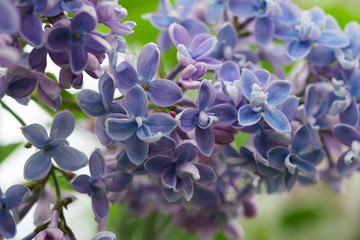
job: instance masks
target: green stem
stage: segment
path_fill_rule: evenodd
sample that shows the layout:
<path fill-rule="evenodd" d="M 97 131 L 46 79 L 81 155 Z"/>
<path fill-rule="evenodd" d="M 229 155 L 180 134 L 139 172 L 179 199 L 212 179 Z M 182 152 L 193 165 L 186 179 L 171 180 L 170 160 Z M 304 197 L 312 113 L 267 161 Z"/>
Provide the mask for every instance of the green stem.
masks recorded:
<path fill-rule="evenodd" d="M 5 109 L 12 115 L 16 118 L 16 119 L 22 126 L 26 126 L 26 124 L 22 119 L 21 117 L 16 114 L 13 110 L 2 101 L 0 99 L 0 102 L 1 106 Z"/>
<path fill-rule="evenodd" d="M 55 173 L 55 169 L 53 166 L 51 170 L 51 175 L 53 179 L 55 187 L 57 202 L 57 206 L 59 211 L 60 225 L 62 228 L 66 228 L 67 227 L 65 219 L 63 212 L 63 208 L 61 198 L 61 192 L 58 180 Z"/>

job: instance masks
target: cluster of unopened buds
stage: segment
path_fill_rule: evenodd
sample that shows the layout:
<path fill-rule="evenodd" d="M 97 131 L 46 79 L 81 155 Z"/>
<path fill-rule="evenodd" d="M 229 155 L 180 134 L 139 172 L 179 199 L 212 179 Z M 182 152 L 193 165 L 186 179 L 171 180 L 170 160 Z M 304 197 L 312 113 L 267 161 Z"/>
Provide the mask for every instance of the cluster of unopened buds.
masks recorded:
<path fill-rule="evenodd" d="M 23 126 L 20 130 L 28 142 L 27 147 L 33 150 L 23 168 L 25 183 L 0 192 L 0 238 L 13 238 L 16 233 L 16 225 L 36 205 L 34 222 L 37 228 L 24 239 L 76 239 L 64 216 L 64 211 L 70 210 L 75 196 L 63 192 L 57 178 L 62 175 L 74 191 L 91 197 L 92 208 L 99 231 L 93 239 L 116 239 L 115 234 L 105 230 L 111 204 L 125 204 L 129 210 L 143 216 L 157 209 L 172 214 L 175 225 L 197 232 L 201 239 L 210 239 L 219 229 L 230 239 L 240 239 L 244 234 L 238 220 L 239 216 L 252 217 L 258 213 L 253 197 L 261 190 L 273 193 L 292 190 L 294 184 L 307 185 L 322 181 L 327 183 L 336 191 L 342 191 L 342 179 L 351 175 L 360 168 L 359 100 L 360 96 L 360 25 L 352 21 L 342 30 L 335 19 L 318 7 L 304 11 L 288 0 L 178 0 L 174 6 L 167 0 L 160 0 L 157 12 L 142 15 L 160 32 L 156 43 L 145 44 L 137 58 L 126 47 L 125 35 L 133 34 L 134 22 L 124 21 L 128 12 L 115 0 L 0 0 L 0 99 L 13 98 L 19 104 L 26 105 L 32 100 L 54 115 L 50 131 L 36 123 L 28 125 L 1 100 L 1 105 L 15 116 Z M 104 148 L 96 150 L 89 156 L 70 146 L 67 138 L 76 126 L 75 112 L 85 114 L 88 121 L 94 120 L 92 130 Z M 177 50 L 177 65 L 167 75 L 158 67 L 164 64 L 161 55 L 174 46 Z M 79 90 L 74 98 L 67 89 L 81 89 L 83 80 L 98 81 L 98 91 L 87 89 Z M 236 146 L 233 139 L 239 135 L 248 137 L 246 145 Z M 72 172 L 88 166 L 91 175 L 76 175 Z M 51 60 L 61 71 L 53 72 L 46 64 Z M 107 33 L 96 31 L 99 23 L 109 28 Z"/>

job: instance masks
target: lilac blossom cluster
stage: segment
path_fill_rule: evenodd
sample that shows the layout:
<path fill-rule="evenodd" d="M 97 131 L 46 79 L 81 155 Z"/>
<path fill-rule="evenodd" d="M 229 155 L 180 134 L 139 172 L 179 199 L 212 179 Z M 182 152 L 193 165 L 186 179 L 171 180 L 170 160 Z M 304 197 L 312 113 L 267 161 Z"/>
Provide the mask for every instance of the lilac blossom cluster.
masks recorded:
<path fill-rule="evenodd" d="M 337 192 L 343 191 L 342 180 L 360 169 L 360 139 L 359 116 L 360 80 L 359 60 L 360 56 L 360 25 L 352 21 L 342 30 L 335 19 L 318 7 L 303 11 L 289 0 L 178 0 L 174 7 L 169 0 L 160 0 L 157 11 L 143 15 L 160 33 L 156 43 L 147 43 L 136 58 L 126 47 L 125 35 L 133 34 L 134 22 L 124 20 L 128 12 L 115 0 L 1 0 L 0 6 L 0 98 L 12 98 L 24 106 L 33 101 L 55 113 L 49 134 L 45 127 L 35 123 L 27 125 L 1 100 L 2 105 L 20 121 L 22 133 L 28 142 L 27 147 L 38 150 L 28 158 L 23 168 L 25 184 L 13 186 L 3 193 L 0 188 L 0 239 L 15 237 L 16 223 L 23 219 L 30 209 L 36 206 L 34 222 L 37 228 L 24 239 L 76 239 L 64 216 L 64 212 L 77 198 L 60 188 L 59 175 L 63 176 L 73 190 L 90 197 L 99 232 L 92 239 L 115 239 L 115 234 L 105 230 L 111 205 L 120 203 L 141 217 L 155 210 L 172 214 L 175 224 L 198 234 L 201 239 L 210 239 L 219 229 L 230 239 L 239 239 L 244 235 L 238 217 L 253 217 L 258 213 L 253 197 L 260 191 L 271 193 L 292 190 L 295 184 L 308 185 L 324 180 Z M 89 156 L 70 146 L 67 137 L 73 132 L 77 120 L 63 102 L 64 91 L 71 88 L 81 89 L 84 75 L 98 81 L 98 91 L 88 89 L 78 90 L 77 105 L 93 124 L 93 131 L 104 148 L 96 150 Z M 173 47 L 177 49 L 177 66 L 167 75 L 158 70 L 163 63 L 161 55 Z M 248 139 L 244 146 L 236 146 L 233 139 L 240 134 Z M 47 63 L 50 59 L 60 71 L 49 76 Z M 72 173 L 89 166 L 90 175 Z M 110 30 L 106 33 L 96 31 L 100 23 Z M 264 61 L 271 67 L 264 70 Z M 102 64 L 106 58 L 109 65 Z"/>

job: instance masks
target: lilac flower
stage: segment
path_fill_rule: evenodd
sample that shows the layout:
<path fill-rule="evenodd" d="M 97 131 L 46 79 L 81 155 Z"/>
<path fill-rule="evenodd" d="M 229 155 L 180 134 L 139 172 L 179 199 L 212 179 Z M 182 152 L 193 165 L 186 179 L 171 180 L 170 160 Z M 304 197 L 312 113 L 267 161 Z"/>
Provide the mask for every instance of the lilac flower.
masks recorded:
<path fill-rule="evenodd" d="M 345 175 L 349 175 L 360 168 L 360 134 L 358 130 L 351 126 L 344 124 L 339 124 L 334 126 L 334 134 L 337 140 L 341 143 L 349 147 L 349 149 L 342 154 L 340 156 L 337 163 L 337 168 L 340 174 Z"/>
<path fill-rule="evenodd" d="M 61 105 L 60 87 L 58 83 L 48 77 L 43 73 L 29 70 L 26 66 L 27 56 L 24 56 L 21 61 L 17 64 L 12 66 L 8 69 L 7 73 L 4 78 L 4 87 L 0 91 L 0 97 L 6 94 L 16 99 L 22 99 L 30 96 L 30 95 L 34 90 L 37 86 L 38 94 L 41 99 L 47 106 L 53 110 L 56 110 Z"/>
<path fill-rule="evenodd" d="M 51 159 L 52 157 L 60 168 L 67 171 L 75 171 L 87 165 L 87 158 L 85 154 L 74 148 L 68 146 L 69 144 L 66 139 L 73 131 L 75 124 L 75 117 L 68 111 L 62 111 L 55 115 L 50 132 L 50 136 L 48 136 L 44 127 L 38 124 L 33 124 L 21 128 L 23 135 L 28 139 L 31 144 L 40 150 L 34 154 L 26 161 L 24 169 L 24 178 L 31 180 L 40 180 L 48 174 L 51 168 Z"/>
<path fill-rule="evenodd" d="M 79 106 L 86 115 L 93 117 L 97 117 L 95 123 L 95 131 L 97 136 L 102 145 L 107 145 L 111 142 L 111 138 L 107 135 L 104 122 L 108 114 L 113 113 L 119 113 L 124 114 L 126 113 L 123 107 L 118 103 L 113 101 L 113 98 L 115 89 L 114 80 L 106 73 L 100 78 L 98 87 L 100 93 L 94 92 L 96 91 L 86 89 L 81 91 L 78 95 Z"/>
<path fill-rule="evenodd" d="M 114 74 L 115 80 L 116 85 L 120 90 L 127 91 L 134 86 L 141 86 L 145 90 L 149 97 L 152 102 L 159 106 L 164 107 L 172 105 L 182 100 L 182 92 L 176 83 L 166 79 L 162 79 L 152 80 L 159 66 L 160 59 L 160 55 L 159 51 L 157 47 L 154 43 L 147 43 L 143 48 L 139 56 L 137 63 L 137 72 L 134 68 L 129 62 L 124 61 L 118 65 Z"/>
<path fill-rule="evenodd" d="M 170 25 L 176 22 L 186 28 L 189 33 L 190 37 L 194 37 L 196 35 L 200 33 L 208 33 L 208 29 L 206 25 L 198 19 L 189 17 L 188 16 L 192 9 L 195 2 L 194 0 L 180 0 L 176 1 L 176 5 L 174 9 L 169 0 L 160 0 L 160 3 L 157 12 L 143 15 L 143 18 L 147 19 L 151 22 L 153 26 L 161 30 L 157 40 L 161 52 L 165 52 L 169 50 L 172 45 L 168 30 Z"/>
<path fill-rule="evenodd" d="M 44 14 L 46 16 L 54 16 L 58 15 L 61 11 L 71 12 L 75 12 L 79 10 L 79 8 L 86 2 L 83 0 L 57 0 L 55 5 L 47 10 Z"/>
<path fill-rule="evenodd" d="M 11 209 L 15 208 L 21 203 L 24 196 L 29 190 L 29 189 L 21 185 L 12 185 L 4 194 L 1 189 L 0 187 L 0 234 L 1 234 L 6 238 L 12 238 L 15 236 L 16 232 L 16 227 L 14 219 L 10 212 Z"/>
<path fill-rule="evenodd" d="M 233 104 L 233 105 L 237 107 L 242 100 L 242 94 L 240 86 L 240 71 L 239 67 L 235 62 L 231 61 L 225 61 L 220 69 L 218 73 L 218 79 L 214 86 L 217 91 L 217 99 L 227 102 L 230 100 Z"/>
<path fill-rule="evenodd" d="M 126 95 L 123 101 L 124 108 L 125 108 L 128 114 L 113 114 L 108 117 L 105 122 L 106 128 L 106 132 L 113 140 L 120 141 L 125 141 L 125 146 L 126 152 L 129 158 L 134 164 L 139 165 L 143 163 L 148 153 L 149 143 L 156 142 L 160 140 L 162 136 L 171 133 L 174 129 L 177 123 L 170 115 L 162 113 L 154 113 L 145 118 L 148 108 L 148 101 L 145 90 L 136 84 Z"/>
<path fill-rule="evenodd" d="M 315 7 L 307 11 L 303 11 L 301 18 L 289 27 L 285 24 L 278 24 L 276 31 L 276 35 L 280 38 L 289 40 L 286 46 L 286 51 L 289 56 L 295 61 L 299 60 L 305 57 L 310 53 L 311 49 L 312 43 L 317 43 L 324 46 L 332 48 L 341 48 L 346 46 L 349 44 L 349 40 L 347 36 L 338 29 L 334 29 L 332 24 L 327 24 L 328 19 L 325 15 L 324 11 L 321 8 Z"/>
<path fill-rule="evenodd" d="M 145 168 L 149 173 L 162 176 L 162 182 L 165 189 L 164 193 L 166 198 L 169 202 L 176 202 L 182 195 L 188 202 L 192 198 L 194 189 L 193 183 L 206 185 L 216 180 L 215 172 L 207 165 L 196 163 L 190 163 L 198 155 L 198 148 L 192 141 L 185 141 L 176 147 L 173 157 L 161 155 L 151 157 L 145 164 Z"/>
<path fill-rule="evenodd" d="M 177 83 L 186 89 L 198 89 L 202 80 L 200 78 L 205 75 L 207 71 L 207 67 L 205 63 L 201 62 L 200 63 L 196 63 L 195 65 L 190 64 L 183 70 L 181 75 L 177 81 Z"/>
<path fill-rule="evenodd" d="M 98 21 L 97 16 L 94 8 L 88 5 L 84 5 L 75 15 L 71 21 L 71 23 L 65 19 L 57 22 L 47 33 L 47 43 L 51 51 L 60 52 L 69 49 L 70 53 L 70 66 L 73 73 L 80 74 L 85 68 L 88 62 L 88 52 L 95 55 L 100 55 L 110 51 L 110 46 L 107 41 L 96 35 L 90 32 L 96 28 Z"/>
<path fill-rule="evenodd" d="M 78 192 L 86 194 L 90 194 L 92 201 L 93 212 L 95 213 L 95 216 L 102 219 L 108 215 L 110 206 L 110 203 L 106 195 L 107 191 L 113 192 L 117 192 L 122 191 L 131 183 L 132 179 L 132 175 L 124 172 L 117 171 L 105 174 L 105 169 L 106 169 L 104 157 L 99 149 L 96 149 L 91 155 L 89 160 L 89 164 L 90 172 L 91 176 L 85 175 L 78 175 L 75 179 L 71 181 L 71 187 Z"/>
<path fill-rule="evenodd" d="M 290 82 L 277 80 L 272 82 L 267 86 L 267 83 L 270 76 L 269 73 L 263 70 L 257 70 L 253 72 L 247 69 L 243 69 L 240 81 L 242 91 L 245 97 L 249 100 L 249 104 L 244 105 L 239 109 L 238 116 L 239 124 L 243 126 L 250 126 L 255 124 L 263 117 L 265 121 L 269 124 L 269 126 L 278 131 L 287 132 L 291 130 L 289 123 L 285 115 L 279 110 L 275 108 L 278 105 L 284 101 L 289 95 L 291 88 Z"/>
<path fill-rule="evenodd" d="M 319 164 L 323 159 L 325 154 L 322 149 L 311 149 L 311 138 L 309 130 L 306 126 L 301 126 L 296 132 L 293 138 L 292 144 L 290 149 L 282 147 L 276 147 L 271 149 L 268 154 L 269 156 L 268 158 L 270 165 L 276 167 L 285 171 L 287 176 L 285 177 L 286 185 L 289 191 L 290 191 L 294 183 L 297 178 L 301 181 L 306 183 L 307 181 L 314 182 L 318 180 L 319 176 L 315 166 Z"/>
<path fill-rule="evenodd" d="M 200 150 L 204 155 L 209 156 L 213 150 L 214 142 L 214 135 L 212 131 L 212 126 L 214 125 L 221 126 L 225 127 L 231 125 L 236 119 L 236 109 L 232 105 L 228 104 L 219 104 L 213 106 L 215 99 L 215 90 L 213 86 L 207 80 L 203 80 L 200 86 L 197 101 L 196 100 L 197 109 L 189 108 L 184 109 L 181 113 L 176 116 L 177 121 L 179 122 L 179 126 L 184 132 L 188 132 L 195 129 L 195 138 Z"/>
<path fill-rule="evenodd" d="M 216 70 L 221 67 L 221 62 L 208 56 L 213 52 L 215 48 L 217 43 L 217 39 L 213 36 L 209 34 L 205 33 L 198 34 L 191 40 L 190 36 L 187 30 L 182 26 L 174 22 L 169 28 L 169 34 L 171 40 L 178 50 L 177 57 L 178 61 L 183 65 L 186 66 L 190 64 L 195 64 L 199 62 L 204 62 L 209 70 Z"/>
<path fill-rule="evenodd" d="M 131 29 L 136 26 L 136 22 L 128 21 L 120 24 L 119 22 L 123 20 L 127 15 L 127 10 L 119 5 L 117 0 L 105 0 L 100 2 L 96 5 L 96 11 L 99 19 L 99 23 L 102 23 L 107 26 L 115 33 L 121 35 L 128 35 L 133 33 L 134 31 Z"/>

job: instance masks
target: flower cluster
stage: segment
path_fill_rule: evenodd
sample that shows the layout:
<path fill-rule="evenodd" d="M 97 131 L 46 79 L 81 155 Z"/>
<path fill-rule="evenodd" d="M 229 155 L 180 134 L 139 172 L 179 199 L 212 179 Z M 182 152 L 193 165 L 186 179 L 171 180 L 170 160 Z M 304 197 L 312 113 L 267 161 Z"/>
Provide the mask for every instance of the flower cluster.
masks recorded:
<path fill-rule="evenodd" d="M 116 239 L 115 234 L 105 231 L 111 204 L 125 204 L 139 216 L 159 209 L 173 215 L 175 224 L 188 230 L 197 232 L 202 239 L 210 239 L 219 228 L 229 239 L 240 239 L 243 235 L 242 227 L 236 219 L 240 216 L 253 217 L 258 213 L 253 197 L 258 190 L 265 189 L 269 193 L 291 191 L 296 184 L 307 185 L 322 181 L 326 182 L 336 191 L 342 191 L 342 180 L 360 169 L 360 133 L 359 122 L 360 78 L 360 25 L 352 21 L 342 30 L 335 19 L 318 7 L 303 11 L 289 0 L 234 0 L 222 1 L 178 0 L 175 6 L 168 0 L 160 0 L 158 10 L 144 15 L 160 33 L 156 43 L 146 43 L 137 57 L 126 48 L 125 36 L 134 33 L 135 22 L 124 21 L 128 12 L 115 0 L 43 0 L 1 0 L 0 5 L 0 67 L 4 69 L 0 74 L 0 103 L 20 121 L 22 134 L 28 141 L 27 147 L 37 149 L 28 159 L 23 168 L 24 178 L 30 182 L 10 187 L 4 194 L 0 188 L 0 237 L 11 238 L 16 235 L 16 222 L 20 221 L 37 202 L 35 218 L 36 229 L 24 239 L 77 239 L 65 220 L 64 212 L 72 203 L 78 193 L 89 195 L 99 233 L 92 239 Z M 49 135 L 44 127 L 36 123 L 27 125 L 3 102 L 2 98 L 12 98 L 24 106 L 32 100 L 54 115 Z M 76 125 L 75 113 L 94 125 L 91 130 L 97 137 L 104 149 L 95 149 L 89 157 L 71 146 L 66 138 L 72 133 Z M 177 49 L 177 65 L 166 75 L 162 55 L 173 47 Z M 81 89 L 84 81 L 98 81 L 98 91 L 87 89 L 77 90 L 76 98 L 66 90 L 71 88 Z M 64 193 L 59 184 L 59 176 L 63 176 L 73 191 L 71 195 Z M 246 145 L 238 146 L 234 140 L 238 134 L 249 136 Z M 51 72 L 47 64 L 49 60 L 59 67 L 59 72 Z M 72 173 L 89 166 L 90 175 Z M 108 28 L 108 33 L 98 31 L 99 23 Z M 107 58 L 109 65 L 102 64 Z"/>

